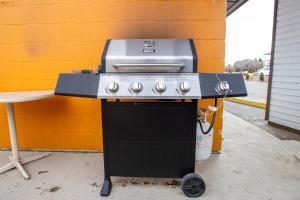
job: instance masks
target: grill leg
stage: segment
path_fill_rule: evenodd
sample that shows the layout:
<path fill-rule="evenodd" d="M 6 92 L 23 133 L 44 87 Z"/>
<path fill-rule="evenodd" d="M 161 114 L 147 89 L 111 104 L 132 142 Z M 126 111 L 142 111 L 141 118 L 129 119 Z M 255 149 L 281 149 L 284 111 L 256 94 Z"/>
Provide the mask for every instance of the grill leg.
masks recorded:
<path fill-rule="evenodd" d="M 109 196 L 110 193 L 112 188 L 112 183 L 110 177 L 109 168 L 107 143 L 107 121 L 106 102 L 107 101 L 103 99 L 101 100 L 102 112 L 102 123 L 103 141 L 103 146 L 104 152 L 103 156 L 104 162 L 104 173 L 105 177 L 101 190 L 100 195 L 103 196 Z"/>
<path fill-rule="evenodd" d="M 110 177 L 106 178 L 105 179 L 101 189 L 100 195 L 103 196 L 109 196 L 110 193 L 112 188 L 112 183 Z"/>

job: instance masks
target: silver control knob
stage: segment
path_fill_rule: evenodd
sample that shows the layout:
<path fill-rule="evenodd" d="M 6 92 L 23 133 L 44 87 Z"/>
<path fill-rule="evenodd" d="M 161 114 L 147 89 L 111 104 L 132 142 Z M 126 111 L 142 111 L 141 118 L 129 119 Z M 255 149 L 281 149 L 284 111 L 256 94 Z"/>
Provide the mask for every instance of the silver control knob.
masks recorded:
<path fill-rule="evenodd" d="M 182 93 L 186 93 L 190 91 L 190 86 L 188 82 L 185 81 L 180 83 L 179 88 Z"/>
<path fill-rule="evenodd" d="M 143 88 L 141 83 L 139 82 L 133 82 L 131 86 L 131 88 L 132 92 L 137 93 L 141 92 Z"/>
<path fill-rule="evenodd" d="M 230 88 L 230 87 L 227 81 L 222 81 L 218 82 L 216 86 L 216 90 L 219 94 L 223 94 L 228 92 Z"/>
<path fill-rule="evenodd" d="M 109 83 L 106 88 L 107 92 L 112 93 L 114 93 L 118 91 L 119 87 L 119 85 L 115 82 L 111 82 L 113 83 Z"/>
<path fill-rule="evenodd" d="M 166 88 L 166 87 L 165 83 L 164 83 L 160 81 L 161 82 L 156 83 L 156 84 L 155 88 L 156 92 L 161 93 L 165 92 Z"/>

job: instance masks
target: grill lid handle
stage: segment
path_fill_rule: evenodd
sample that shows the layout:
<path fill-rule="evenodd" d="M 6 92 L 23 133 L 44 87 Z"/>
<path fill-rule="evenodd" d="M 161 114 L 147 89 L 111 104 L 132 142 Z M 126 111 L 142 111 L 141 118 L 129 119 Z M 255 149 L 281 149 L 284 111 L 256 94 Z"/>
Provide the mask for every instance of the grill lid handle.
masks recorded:
<path fill-rule="evenodd" d="M 113 64 L 113 67 L 119 72 L 181 72 L 185 66 L 185 64 L 181 63 L 129 63 L 123 63 L 121 64 Z"/>

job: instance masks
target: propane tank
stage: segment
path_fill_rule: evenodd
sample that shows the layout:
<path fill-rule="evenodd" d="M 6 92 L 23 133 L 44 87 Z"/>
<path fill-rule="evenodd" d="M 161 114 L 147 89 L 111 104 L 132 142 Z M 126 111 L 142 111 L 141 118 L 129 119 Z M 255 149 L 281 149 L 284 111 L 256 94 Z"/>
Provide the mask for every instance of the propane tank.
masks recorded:
<path fill-rule="evenodd" d="M 203 134 L 200 128 L 199 122 L 198 124 L 197 122 L 196 140 L 196 161 L 199 161 L 208 159 L 210 156 L 212 151 L 213 133 L 213 129 L 207 134 Z M 202 121 L 203 128 L 206 129 L 208 128 L 210 124 Z"/>

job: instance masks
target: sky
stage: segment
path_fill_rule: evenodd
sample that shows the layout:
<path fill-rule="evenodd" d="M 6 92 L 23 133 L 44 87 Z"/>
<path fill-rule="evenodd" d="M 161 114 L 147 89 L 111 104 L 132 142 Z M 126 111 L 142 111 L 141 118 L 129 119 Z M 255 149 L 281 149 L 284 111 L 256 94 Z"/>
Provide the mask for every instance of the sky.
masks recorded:
<path fill-rule="evenodd" d="M 226 58 L 225 60 L 226 64 L 232 64 L 236 61 L 240 60 L 245 59 L 263 58 L 263 54 L 268 53 L 271 51 L 272 34 L 273 20 L 274 0 L 250 0 L 247 2 L 227 18 L 226 39 Z"/>

